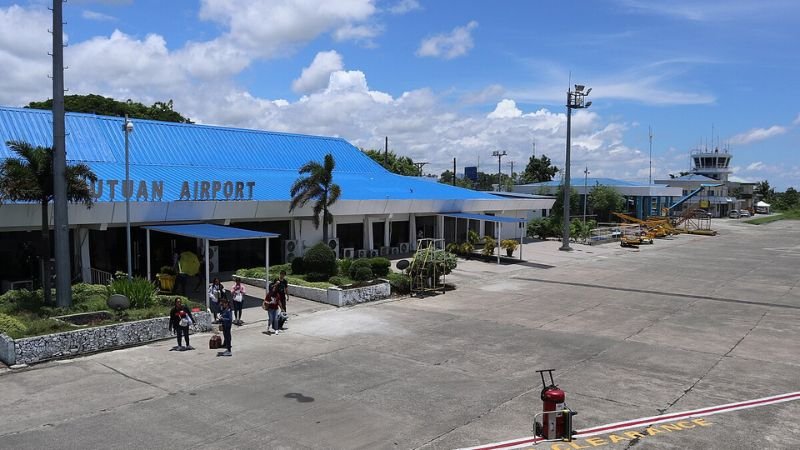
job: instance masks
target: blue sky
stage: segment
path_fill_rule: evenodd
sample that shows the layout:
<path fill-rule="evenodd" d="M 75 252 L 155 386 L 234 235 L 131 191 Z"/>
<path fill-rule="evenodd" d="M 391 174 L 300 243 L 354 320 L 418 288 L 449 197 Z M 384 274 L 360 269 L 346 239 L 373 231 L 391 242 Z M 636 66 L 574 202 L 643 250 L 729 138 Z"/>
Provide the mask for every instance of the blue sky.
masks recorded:
<path fill-rule="evenodd" d="M 537 154 L 545 153 L 558 165 L 563 166 L 566 125 L 564 102 L 569 80 L 592 87 L 592 107 L 573 115 L 573 172 L 582 172 L 587 165 L 593 176 L 645 181 L 648 177 L 648 126 L 653 127 L 653 179 L 689 168 L 689 149 L 707 145 L 718 141 L 733 152 L 734 180 L 755 181 L 766 179 L 776 188 L 800 187 L 800 107 L 794 81 L 800 80 L 800 59 L 796 56 L 800 33 L 794 23 L 800 15 L 800 2 L 789 0 L 670 1 L 614 0 L 586 2 L 549 1 L 303 0 L 206 0 L 198 1 L 70 0 L 64 6 L 69 47 L 65 50 L 66 84 L 71 93 L 93 93 L 145 102 L 174 99 L 175 109 L 203 123 L 344 137 L 360 147 L 379 148 L 388 134 L 392 150 L 430 163 L 425 170 L 436 174 L 450 167 L 455 156 L 460 166 L 480 164 L 483 171 L 497 170 L 491 152 L 501 148 L 518 171 L 529 159 L 535 141 Z M 8 74 L 0 78 L 0 105 L 18 105 L 50 97 L 49 14 L 47 0 L 17 1 L 0 0 L 0 64 Z"/>

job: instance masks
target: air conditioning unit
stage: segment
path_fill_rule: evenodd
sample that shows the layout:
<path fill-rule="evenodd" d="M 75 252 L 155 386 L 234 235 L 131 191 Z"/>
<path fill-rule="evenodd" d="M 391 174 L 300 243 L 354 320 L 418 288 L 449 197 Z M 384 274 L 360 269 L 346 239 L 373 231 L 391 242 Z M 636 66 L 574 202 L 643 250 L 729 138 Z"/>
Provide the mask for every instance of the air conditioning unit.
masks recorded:
<path fill-rule="evenodd" d="M 295 257 L 302 256 L 303 254 L 304 241 L 300 240 L 284 240 L 284 259 L 286 263 L 290 263 Z"/>
<path fill-rule="evenodd" d="M 387 247 L 385 246 L 380 248 L 380 255 L 383 256 L 389 255 L 390 251 L 390 247 Z"/>
<path fill-rule="evenodd" d="M 353 248 L 343 248 L 343 258 L 348 259 L 354 259 L 355 255 L 355 249 Z"/>
<path fill-rule="evenodd" d="M 208 257 L 209 265 L 209 273 L 215 273 L 219 272 L 219 246 L 209 246 L 208 249 L 209 253 Z"/>
<path fill-rule="evenodd" d="M 369 256 L 372 257 L 376 257 L 380 255 L 379 250 L 375 249 L 371 249 L 370 251 L 369 249 Z"/>
<path fill-rule="evenodd" d="M 359 249 L 357 252 L 358 258 L 363 258 L 367 257 L 368 253 L 368 250 L 363 249 Z"/>
<path fill-rule="evenodd" d="M 399 246 L 399 253 L 404 254 L 406 254 L 410 252 L 410 247 L 409 243 L 400 243 Z"/>
<path fill-rule="evenodd" d="M 390 252 L 391 255 L 398 255 L 400 252 L 398 247 L 391 247 Z"/>
<path fill-rule="evenodd" d="M 329 238 L 327 244 L 331 250 L 333 250 L 337 258 L 339 255 L 339 239 L 337 238 Z"/>

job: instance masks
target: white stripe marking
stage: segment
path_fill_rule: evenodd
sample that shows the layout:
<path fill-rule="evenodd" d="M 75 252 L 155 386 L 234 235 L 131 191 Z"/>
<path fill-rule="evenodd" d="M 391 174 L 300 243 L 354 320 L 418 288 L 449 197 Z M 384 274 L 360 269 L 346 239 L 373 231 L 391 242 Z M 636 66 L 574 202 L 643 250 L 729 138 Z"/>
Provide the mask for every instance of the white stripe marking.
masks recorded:
<path fill-rule="evenodd" d="M 776 404 L 800 399 L 800 391 L 790 393 L 750 400 L 681 412 L 641 418 L 599 426 L 578 431 L 574 438 L 588 437 L 638 427 L 642 427 L 670 421 L 701 417 L 722 413 Z M 530 436 L 527 437 L 461 449 L 462 450 L 510 450 L 524 448 L 543 441 L 542 437 Z"/>

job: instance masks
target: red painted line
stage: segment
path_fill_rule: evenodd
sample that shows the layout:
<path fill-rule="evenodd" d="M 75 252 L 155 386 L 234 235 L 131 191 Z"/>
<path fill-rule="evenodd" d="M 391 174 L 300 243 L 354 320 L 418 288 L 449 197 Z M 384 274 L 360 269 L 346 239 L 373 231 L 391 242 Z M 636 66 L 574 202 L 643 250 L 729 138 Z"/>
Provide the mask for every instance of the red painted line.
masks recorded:
<path fill-rule="evenodd" d="M 586 437 L 607 432 L 631 428 L 647 424 L 648 425 L 684 418 L 702 416 L 741 409 L 767 405 L 800 399 L 800 391 L 786 394 L 746 401 L 733 403 L 683 412 L 624 421 L 576 431 L 575 437 Z M 509 449 L 544 442 L 545 438 L 534 436 L 506 441 L 470 448 L 464 450 L 492 450 Z"/>

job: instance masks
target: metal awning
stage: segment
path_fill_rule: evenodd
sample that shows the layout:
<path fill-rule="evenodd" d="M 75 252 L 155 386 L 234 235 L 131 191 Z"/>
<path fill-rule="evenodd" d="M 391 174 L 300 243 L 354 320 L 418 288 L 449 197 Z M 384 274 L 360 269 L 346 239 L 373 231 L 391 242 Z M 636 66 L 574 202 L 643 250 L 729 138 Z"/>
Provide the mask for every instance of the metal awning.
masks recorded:
<path fill-rule="evenodd" d="M 504 223 L 527 223 L 528 219 L 514 217 L 502 216 L 495 216 L 482 214 L 458 212 L 453 213 L 438 213 L 439 216 L 455 218 L 456 219 L 463 219 L 485 221 L 494 222 L 498 223 L 496 235 L 497 243 L 497 263 L 500 264 L 500 237 L 502 225 Z M 522 260 L 522 247 L 520 244 L 520 260 Z M 520 236 L 520 243 L 521 245 L 523 240 Z"/>
<path fill-rule="evenodd" d="M 256 231 L 220 225 L 200 223 L 202 224 L 157 225 L 155 226 L 145 226 L 144 229 L 188 237 L 216 241 L 255 239 L 267 239 L 276 237 L 280 237 L 280 234 Z"/>
<path fill-rule="evenodd" d="M 205 278 L 206 286 L 210 285 L 209 250 L 209 241 L 224 241 L 258 239 L 265 239 L 265 276 L 268 283 L 269 275 L 269 238 L 280 237 L 280 234 L 256 231 L 220 225 L 200 223 L 198 224 L 158 225 L 142 227 L 146 230 L 147 264 L 147 275 L 149 280 L 151 277 L 150 232 L 154 231 L 198 239 L 202 238 L 205 258 Z M 209 299 L 206 295 L 206 305 L 209 309 Z"/>
<path fill-rule="evenodd" d="M 462 219 L 479 220 L 503 223 L 523 223 L 527 222 L 527 219 L 521 218 L 502 216 L 496 216 L 472 213 L 456 212 L 458 213 L 439 213 L 439 215 L 447 217 L 459 218 Z"/>

